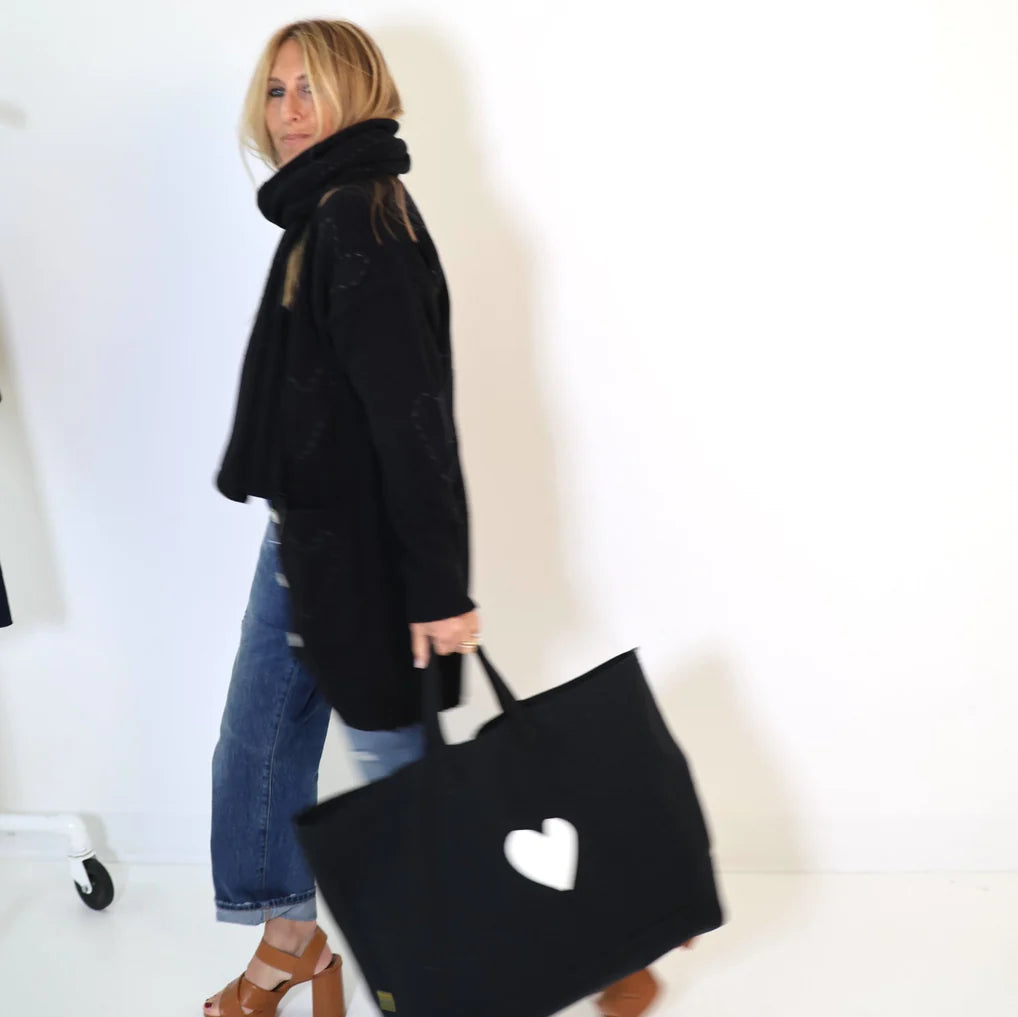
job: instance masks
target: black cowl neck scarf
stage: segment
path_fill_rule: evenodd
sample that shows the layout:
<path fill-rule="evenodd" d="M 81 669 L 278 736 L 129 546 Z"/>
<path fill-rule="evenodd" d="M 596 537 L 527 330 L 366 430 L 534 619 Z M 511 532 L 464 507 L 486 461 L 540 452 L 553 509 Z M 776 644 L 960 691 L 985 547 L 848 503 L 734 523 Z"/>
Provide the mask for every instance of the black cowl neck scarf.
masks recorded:
<path fill-rule="evenodd" d="M 244 359 L 232 432 L 215 484 L 225 497 L 244 503 L 249 496 L 271 499 L 282 492 L 279 405 L 285 376 L 290 314 L 282 305 L 283 287 L 288 259 L 324 193 L 331 188 L 354 181 L 407 173 L 411 163 L 405 142 L 395 136 L 400 124 L 393 118 L 372 118 L 349 126 L 319 141 L 284 165 L 258 189 L 257 204 L 264 217 L 285 230 L 274 256 Z"/>

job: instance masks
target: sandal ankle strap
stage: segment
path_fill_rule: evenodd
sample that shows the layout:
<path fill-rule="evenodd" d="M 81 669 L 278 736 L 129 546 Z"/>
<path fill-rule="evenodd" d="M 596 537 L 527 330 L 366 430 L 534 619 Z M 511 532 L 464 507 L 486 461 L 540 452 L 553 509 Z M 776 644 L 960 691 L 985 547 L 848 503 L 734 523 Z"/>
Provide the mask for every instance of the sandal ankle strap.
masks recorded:
<path fill-rule="evenodd" d="M 316 927 L 313 937 L 300 956 L 285 952 L 266 943 L 263 938 L 256 950 L 256 957 L 270 966 L 288 973 L 291 984 L 310 980 L 313 976 L 316 963 L 327 941 L 327 935 L 320 927 Z"/>

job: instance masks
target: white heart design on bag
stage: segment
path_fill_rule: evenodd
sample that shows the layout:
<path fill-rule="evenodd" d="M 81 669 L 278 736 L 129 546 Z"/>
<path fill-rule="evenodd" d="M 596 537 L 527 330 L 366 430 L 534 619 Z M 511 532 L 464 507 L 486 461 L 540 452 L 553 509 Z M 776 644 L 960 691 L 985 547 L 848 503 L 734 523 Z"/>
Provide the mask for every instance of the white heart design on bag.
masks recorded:
<path fill-rule="evenodd" d="M 532 881 L 563 891 L 574 889 L 578 860 L 578 836 L 576 828 L 567 820 L 560 818 L 550 818 L 543 821 L 541 833 L 529 829 L 515 830 L 509 833 L 505 839 L 504 852 L 511 866 L 522 875 Z"/>

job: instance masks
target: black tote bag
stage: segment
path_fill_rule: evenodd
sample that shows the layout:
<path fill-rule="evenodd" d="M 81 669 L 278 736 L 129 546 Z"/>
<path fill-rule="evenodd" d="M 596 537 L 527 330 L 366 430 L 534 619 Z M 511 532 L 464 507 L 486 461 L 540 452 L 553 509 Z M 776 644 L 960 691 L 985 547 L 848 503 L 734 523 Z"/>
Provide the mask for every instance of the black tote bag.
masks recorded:
<path fill-rule="evenodd" d="M 294 817 L 297 834 L 324 899 L 347 940 L 381 1010 L 404 1017 L 547 1017 L 650 963 L 695 936 L 719 927 L 724 922 L 712 868 L 710 838 L 684 755 L 668 731 L 633 650 L 623 653 L 576 679 L 518 702 L 480 649 L 478 655 L 503 709 L 468 742 L 446 745 L 439 721 L 437 680 L 431 665 L 422 673 L 428 743 L 425 756 L 388 777 L 317 804 Z"/>

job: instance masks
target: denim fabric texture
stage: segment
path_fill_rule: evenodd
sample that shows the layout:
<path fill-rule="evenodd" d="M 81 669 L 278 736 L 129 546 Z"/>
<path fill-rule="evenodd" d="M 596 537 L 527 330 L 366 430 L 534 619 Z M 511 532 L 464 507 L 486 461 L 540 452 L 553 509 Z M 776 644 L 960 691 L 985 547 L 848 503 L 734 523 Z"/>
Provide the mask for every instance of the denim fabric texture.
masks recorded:
<path fill-rule="evenodd" d="M 317 916 L 315 883 L 294 833 L 293 815 L 317 803 L 318 772 L 332 710 L 294 653 L 289 592 L 279 561 L 279 532 L 271 516 L 259 554 L 212 763 L 212 815 L 210 845 L 217 920 L 252 925 L 277 917 L 313 921 Z M 423 725 L 414 724 L 399 729 L 364 731 L 343 725 L 352 755 L 366 781 L 375 781 L 418 759 L 424 751 Z"/>

